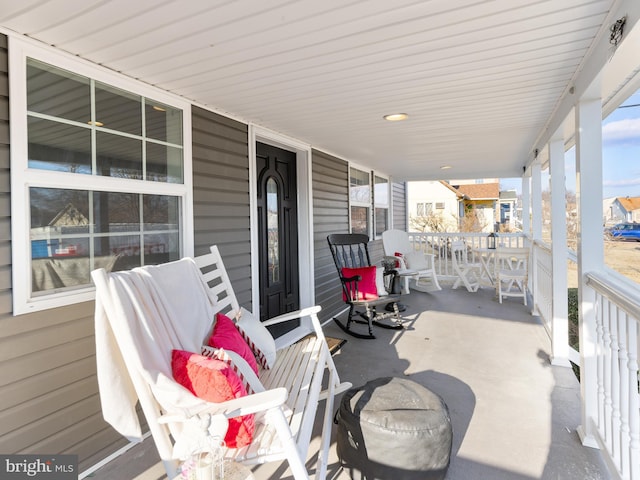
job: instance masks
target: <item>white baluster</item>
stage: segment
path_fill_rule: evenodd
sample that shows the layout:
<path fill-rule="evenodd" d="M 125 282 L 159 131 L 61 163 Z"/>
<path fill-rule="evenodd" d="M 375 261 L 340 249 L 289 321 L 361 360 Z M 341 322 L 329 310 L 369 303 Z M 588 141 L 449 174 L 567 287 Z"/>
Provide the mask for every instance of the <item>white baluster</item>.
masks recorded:
<path fill-rule="evenodd" d="M 612 371 L 611 350 L 612 346 L 611 339 L 611 305 L 609 301 L 606 301 L 606 305 L 603 301 L 603 312 L 605 315 L 603 319 L 604 333 L 604 380 L 605 408 L 604 439 L 608 450 L 612 453 L 612 411 L 613 411 L 611 395 L 612 383 Z"/>
<path fill-rule="evenodd" d="M 620 468 L 623 478 L 629 473 L 629 446 L 630 442 L 629 435 L 630 430 L 629 427 L 629 377 L 628 373 L 629 367 L 629 357 L 627 349 L 628 340 L 627 335 L 627 327 L 629 319 L 625 311 L 619 311 L 618 325 L 619 351 L 618 355 L 620 368 L 620 433 L 619 437 L 620 441 Z"/>
<path fill-rule="evenodd" d="M 620 373 L 620 366 L 618 338 L 618 329 L 620 309 L 612 304 L 610 315 L 611 355 L 611 401 L 612 405 L 611 432 L 611 452 L 615 463 L 619 468 L 621 467 L 620 440 Z"/>
<path fill-rule="evenodd" d="M 630 470 L 628 478 L 635 480 L 640 479 L 640 395 L 638 391 L 638 383 L 639 379 L 638 372 L 639 367 L 638 362 L 638 350 L 639 346 L 638 339 L 639 331 L 638 327 L 639 323 L 639 319 L 635 318 L 629 318 L 627 337 L 628 341 L 628 382 L 630 387 L 629 400 L 629 444 L 629 460 Z"/>
<path fill-rule="evenodd" d="M 604 432 L 605 414 L 604 406 L 605 402 L 604 375 L 604 315 L 603 298 L 601 294 L 596 293 L 596 303 L 594 307 L 596 312 L 596 344 L 597 366 L 597 389 L 598 397 L 597 401 L 598 409 L 597 427 L 601 434 Z"/>

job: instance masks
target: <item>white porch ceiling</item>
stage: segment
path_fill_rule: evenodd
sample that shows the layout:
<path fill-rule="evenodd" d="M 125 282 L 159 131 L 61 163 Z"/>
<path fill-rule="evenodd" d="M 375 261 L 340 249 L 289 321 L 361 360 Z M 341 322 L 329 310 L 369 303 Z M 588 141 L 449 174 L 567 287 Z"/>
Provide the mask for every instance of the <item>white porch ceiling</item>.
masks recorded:
<path fill-rule="evenodd" d="M 253 122 L 343 158 L 373 168 L 402 180 L 452 178 L 508 177 L 521 176 L 523 167 L 531 158 L 535 143 L 576 77 L 596 41 L 608 31 L 615 0 L 391 0 L 194 0 L 0 0 L 1 26 L 247 122 Z M 409 113 L 408 121 L 389 123 L 382 116 L 396 111 Z M 454 168 L 441 171 L 443 164 Z"/>

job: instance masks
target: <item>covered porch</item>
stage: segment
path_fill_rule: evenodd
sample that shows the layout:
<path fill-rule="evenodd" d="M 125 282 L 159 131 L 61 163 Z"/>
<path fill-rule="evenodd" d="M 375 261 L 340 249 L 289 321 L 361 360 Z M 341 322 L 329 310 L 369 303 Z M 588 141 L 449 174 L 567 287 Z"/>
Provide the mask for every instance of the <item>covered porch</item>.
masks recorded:
<path fill-rule="evenodd" d="M 580 424 L 580 386 L 571 369 L 551 365 L 551 341 L 541 322 L 519 299 L 508 299 L 500 306 L 491 288 L 482 288 L 475 294 L 462 289 L 452 290 L 450 284 L 445 284 L 442 291 L 429 294 L 415 291 L 405 298 L 408 308 L 403 314 L 407 328 L 401 333 L 376 329 L 377 340 L 350 339 L 333 358 L 342 378 L 358 386 L 379 376 L 405 376 L 429 388 L 443 397 L 449 408 L 453 426 L 453 452 L 447 480 L 501 479 L 611 479 L 599 450 L 583 447 L 576 430 Z M 142 480 L 167 478 L 150 438 L 93 474 L 93 479 L 127 478 Z M 257 480 L 290 478 L 286 463 L 264 465 L 253 469 Z M 330 449 L 328 479 L 349 479 L 348 473 L 340 468 L 333 440 Z M 324 326 L 327 336 L 344 337 L 344 333 L 331 322 Z M 316 438 L 312 443 L 308 465 L 312 467 L 318 447 Z"/>
<path fill-rule="evenodd" d="M 256 144 L 263 142 L 294 152 L 297 164 L 301 305 L 321 304 L 328 316 L 340 307 L 325 240 L 327 233 L 354 231 L 354 209 L 360 211 L 377 254 L 381 248 L 378 229 L 408 227 L 404 185 L 410 180 L 493 177 L 522 178 L 523 242 L 532 249 L 531 309 L 512 299 L 499 306 L 490 287 L 473 293 L 446 288 L 434 295 L 413 292 L 407 300 L 408 329 L 397 335 L 381 331 L 373 342 L 350 340 L 335 358 L 341 376 L 357 385 L 380 375 L 406 375 L 434 389 L 449 404 L 454 424 L 454 449 L 449 478 L 640 478 L 640 396 L 638 392 L 638 342 L 640 302 L 638 286 L 604 267 L 602 211 L 602 119 L 640 86 L 638 46 L 640 5 L 636 0 L 604 0 L 592 2 L 465 2 L 453 8 L 448 1 L 390 3 L 379 0 L 346 5 L 280 1 L 265 7 L 253 1 L 251 14 L 239 2 L 210 6 L 171 1 L 130 12 L 118 2 L 92 2 L 82 11 L 74 3 L 49 1 L 8 6 L 1 19 L 4 67 L 13 84 L 10 101 L 8 81 L 0 82 L 2 107 L 3 232 L 19 232 L 2 238 L 2 295 L 4 396 L 2 441 L 6 451 L 38 453 L 54 448 L 81 455 L 81 471 L 96 478 L 161 478 L 164 474 L 149 440 L 91 474 L 88 470 L 117 449 L 100 416 L 94 373 L 91 293 L 73 300 L 54 298 L 39 310 L 28 311 L 29 189 L 32 182 L 57 190 L 81 188 L 74 169 L 52 175 L 29 164 L 28 117 L 59 121 L 55 115 L 27 111 L 26 57 L 82 75 L 82 80 L 150 96 L 184 111 L 184 182 L 170 188 L 161 183 L 86 175 L 99 191 L 129 194 L 142 184 L 147 194 L 170 194 L 181 199 L 180 254 L 193 255 L 216 242 L 229 254 L 243 303 L 259 310 Z M 575 145 L 578 234 L 577 251 L 567 251 L 565 150 Z M 567 260 L 576 268 L 579 294 L 579 348 L 568 345 Z M 548 170 L 551 195 L 550 237 L 543 236 L 542 172 Z M 352 170 L 364 173 L 371 191 L 364 202 L 350 196 Z M 287 477 L 286 471 L 264 465 L 255 471 L 258 479 Z M 409 112 L 410 122 L 393 124 L 382 121 L 383 114 Z M 387 185 L 388 203 L 380 205 L 372 193 L 377 185 Z M 338 469 L 334 445 L 331 459 L 334 478 L 347 478 Z M 98 122 L 81 120 L 74 127 L 100 129 Z M 572 373 L 570 361 L 581 367 L 581 384 Z M 41 381 L 55 367 L 57 383 Z M 326 335 L 342 336 L 329 320 Z M 9 140 L 9 117 L 15 134 Z M 444 262 L 438 274 L 448 276 Z"/>

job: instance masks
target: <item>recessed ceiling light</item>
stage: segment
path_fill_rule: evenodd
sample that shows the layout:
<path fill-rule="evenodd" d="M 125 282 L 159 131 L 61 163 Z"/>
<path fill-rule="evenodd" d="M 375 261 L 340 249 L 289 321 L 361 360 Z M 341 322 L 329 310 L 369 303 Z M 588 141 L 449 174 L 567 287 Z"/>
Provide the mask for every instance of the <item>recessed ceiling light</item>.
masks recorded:
<path fill-rule="evenodd" d="M 385 115 L 383 118 L 388 121 L 400 121 L 404 120 L 408 118 L 408 114 L 404 113 L 397 113 L 393 114 Z"/>
<path fill-rule="evenodd" d="M 450 169 L 453 167 L 450 165 L 444 165 L 440 167 L 441 170 L 445 170 Z"/>
<path fill-rule="evenodd" d="M 90 125 L 101 127 L 105 125 L 101 122 L 97 121 L 88 121 L 87 123 Z"/>
<path fill-rule="evenodd" d="M 155 105 L 152 107 L 155 111 L 162 112 L 166 112 L 166 109 L 162 107 Z"/>

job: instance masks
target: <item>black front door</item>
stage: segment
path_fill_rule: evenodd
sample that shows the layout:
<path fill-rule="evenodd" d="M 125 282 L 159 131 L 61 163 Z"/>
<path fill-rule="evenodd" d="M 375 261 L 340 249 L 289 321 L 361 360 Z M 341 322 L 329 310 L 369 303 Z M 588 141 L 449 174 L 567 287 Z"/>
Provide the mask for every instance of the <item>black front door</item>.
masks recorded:
<path fill-rule="evenodd" d="M 296 154 L 267 144 L 257 143 L 256 147 L 257 167 L 257 195 L 259 238 L 259 256 L 260 320 L 264 321 L 280 314 L 297 310 L 299 306 L 298 232 L 297 223 Z M 276 338 L 297 325 L 293 324 L 269 329 Z"/>

